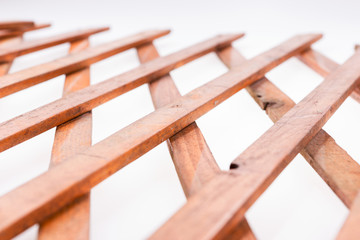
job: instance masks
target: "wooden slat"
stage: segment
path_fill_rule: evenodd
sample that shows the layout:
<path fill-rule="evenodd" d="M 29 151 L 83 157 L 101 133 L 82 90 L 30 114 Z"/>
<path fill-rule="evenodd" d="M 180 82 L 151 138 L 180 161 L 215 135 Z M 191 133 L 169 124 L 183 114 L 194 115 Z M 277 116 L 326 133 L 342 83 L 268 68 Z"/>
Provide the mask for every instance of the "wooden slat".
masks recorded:
<path fill-rule="evenodd" d="M 1 39 L 0 42 L 0 47 L 4 48 L 9 46 L 18 44 L 22 41 L 22 37 L 20 36 L 17 36 L 13 37 L 5 39 Z M 0 62 L 0 76 L 6 75 L 8 73 L 13 62 L 13 59 L 3 62 Z"/>
<path fill-rule="evenodd" d="M 2 208 L 0 214 L 0 238 L 10 238 L 36 223 L 42 220 L 78 197 L 88 192 L 92 187 L 184 128 L 201 116 L 243 88 L 262 77 L 268 71 L 307 48 L 314 42 L 321 38 L 322 35 L 310 34 L 297 36 L 270 50 L 250 60 L 233 70 L 179 98 L 173 103 L 165 106 L 146 116 L 91 147 L 87 150 L 70 158 L 54 168 L 30 181 L 0 198 L 0 204 Z M 168 63 L 168 58 L 163 57 L 142 65 L 141 69 L 147 69 L 155 63 L 160 64 L 165 58 Z M 167 68 L 167 71 L 162 70 L 163 75 L 171 70 Z M 167 235 L 164 239 L 176 239 Z M 217 177 L 206 185 L 205 190 Z M 78 96 L 82 89 L 72 96 Z M 193 202 L 195 195 L 188 203 Z M 190 227 L 198 226 L 197 222 Z M 186 232 L 190 229 L 182 230 Z M 199 193 L 204 192 L 200 189 Z"/>
<path fill-rule="evenodd" d="M 232 165 L 232 176 L 226 175 L 215 178 L 208 184 L 154 234 L 152 239 L 160 239 L 164 238 L 175 239 L 179 236 L 183 239 L 207 239 L 220 238 L 229 231 L 229 228 L 238 223 L 249 207 L 265 190 L 295 156 L 300 151 L 307 145 L 346 98 L 352 91 L 360 78 L 360 68 L 354 67 L 360 65 L 360 52 L 358 52 L 335 71 L 328 75 L 324 81 L 299 103 L 290 110 L 236 159 Z M 192 227 L 196 224 L 196 228 Z"/>
<path fill-rule="evenodd" d="M 207 144 L 201 131 L 195 122 L 194 122 L 167 140 L 168 147 L 185 194 L 188 198 L 199 190 L 214 177 L 221 172 Z M 156 109 L 160 108 L 174 101 L 181 96 L 173 80 L 169 74 L 149 83 L 149 88 L 154 105 Z M 242 223 L 237 226 L 232 233 L 227 236 L 227 240 L 234 239 L 241 240 L 250 239 L 256 239 L 245 218 Z M 144 63 L 160 57 L 155 47 L 152 43 L 148 43 L 137 48 L 139 58 L 141 63 Z"/>
<path fill-rule="evenodd" d="M 105 31 L 109 30 L 108 26 L 103 28 L 96 28 L 83 30 L 79 30 L 71 32 L 60 34 L 46 38 L 29 41 L 25 41 L 20 44 L 13 46 L 5 48 L 0 49 L 0 61 L 2 61 L 10 59 L 47 48 L 58 45 L 63 43 L 70 42 L 85 38 L 91 35 Z"/>
<path fill-rule="evenodd" d="M 358 194 L 358 195 L 355 199 L 348 216 L 336 239 L 341 240 L 356 240 L 360 239 L 360 230 L 359 226 L 360 222 L 360 194 Z"/>
<path fill-rule="evenodd" d="M 0 29 L 17 29 L 22 28 L 33 27 L 35 25 L 34 22 L 30 21 L 1 21 L 0 24 Z"/>
<path fill-rule="evenodd" d="M 167 56 L 159 58 L 120 75 L 78 91 L 77 93 L 67 95 L 63 98 L 10 120 L 0 124 L 0 151 L 4 150 L 63 123 L 104 103 L 114 98 L 139 86 L 168 73 L 168 72 L 210 52 L 215 50 L 219 47 L 228 44 L 242 36 L 243 35 L 226 35 L 213 38 Z"/>
<path fill-rule="evenodd" d="M 52 25 L 49 23 L 43 23 L 41 24 L 35 24 L 34 26 L 26 28 L 21 31 L 26 32 L 27 32 L 41 29 L 50 27 Z"/>
<path fill-rule="evenodd" d="M 325 77 L 331 72 L 335 70 L 339 67 L 339 64 L 324 55 L 319 52 L 309 48 L 309 49 L 305 51 L 297 57 L 299 59 L 308 66 L 321 75 Z M 357 86 L 352 93 L 351 96 L 353 99 L 360 103 L 360 86 Z"/>
<path fill-rule="evenodd" d="M 48 24 L 36 24 L 35 26 L 23 29 L 12 30 L 6 29 L 0 30 L 0 39 L 12 37 L 16 36 L 20 36 L 24 34 L 26 32 L 37 30 L 49 27 L 52 25 Z"/>
<path fill-rule="evenodd" d="M 38 65 L 15 73 L 0 77 L 0 98 L 16 92 L 37 84 L 58 76 L 64 74 L 68 73 L 87 67 L 92 64 L 101 60 L 139 45 L 170 33 L 166 30 L 164 31 L 148 31 L 140 33 L 105 44 L 84 50 L 78 53 L 69 55 L 50 62 Z"/>
<path fill-rule="evenodd" d="M 331 188 L 349 209 L 360 188 L 360 165 L 348 155 L 346 151 L 336 144 L 335 140 L 328 134 L 324 130 L 320 130 L 304 149 L 300 152 L 304 157 Z M 265 77 L 246 88 L 247 90 L 254 99 L 259 105 L 268 115 L 273 122 L 277 121 L 296 104 L 284 93 L 273 84 Z M 245 58 L 232 46 L 217 52 L 222 61 L 230 68 L 233 68 L 245 61 Z"/>
<path fill-rule="evenodd" d="M 59 240 L 64 239 L 70 239 L 85 240 L 89 238 L 90 204 L 90 193 L 80 196 L 80 197 L 72 203 L 66 206 L 66 208 L 56 213 L 41 223 L 39 230 L 39 240 L 55 239 Z M 56 130 L 51 159 L 50 167 L 54 167 L 65 159 L 82 151 L 91 146 L 92 130 L 92 114 L 89 112 L 58 126 Z M 90 69 L 86 68 L 67 75 L 65 80 L 63 94 L 64 96 L 90 85 Z M 84 39 L 71 42 L 70 53 L 75 53 L 86 49 L 89 45 L 88 39 Z"/>

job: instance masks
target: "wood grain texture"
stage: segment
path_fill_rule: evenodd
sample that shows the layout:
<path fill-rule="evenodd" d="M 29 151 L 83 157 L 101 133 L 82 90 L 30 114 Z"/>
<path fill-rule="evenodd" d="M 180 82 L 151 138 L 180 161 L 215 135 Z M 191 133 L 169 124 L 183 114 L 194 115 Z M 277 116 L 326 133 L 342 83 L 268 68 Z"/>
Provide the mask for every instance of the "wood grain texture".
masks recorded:
<path fill-rule="evenodd" d="M 329 73 L 335 70 L 339 67 L 339 64 L 324 55 L 319 52 L 309 48 L 309 49 L 305 51 L 297 57 L 304 63 L 322 76 L 326 77 Z M 360 86 L 356 86 L 351 95 L 351 97 L 355 100 L 360 103 Z"/>
<path fill-rule="evenodd" d="M 360 230 L 359 226 L 360 222 L 360 194 L 358 194 L 351 208 L 348 216 L 336 239 L 341 240 L 356 240 L 360 239 Z"/>
<path fill-rule="evenodd" d="M 0 214 L 0 238 L 7 239 L 12 237 L 57 211 L 78 197 L 90 191 L 90 189 L 103 180 L 175 134 L 193 122 L 198 118 L 240 90 L 264 76 L 264 74 L 288 59 L 307 48 L 314 42 L 321 38 L 321 35 L 310 34 L 306 35 L 299 35 L 286 41 L 282 44 L 250 60 L 238 67 L 181 97 L 177 101 L 158 109 L 91 147 L 85 151 L 74 156 L 46 172 L 1 197 L 0 202 L 1 209 Z M 192 233 L 194 229 L 184 229 L 180 227 L 183 231 L 176 235 L 172 234 L 168 235 L 159 234 L 167 239 L 175 239 L 186 232 Z M 159 65 L 165 58 L 168 63 L 167 57 L 156 59 L 141 66 L 146 69 L 153 64 Z M 222 175 L 222 173 L 212 180 L 193 197 L 187 202 L 191 204 L 201 192 Z M 205 218 L 190 226 L 200 226 L 199 230 L 205 230 L 201 228 L 202 222 L 217 222 L 215 218 Z M 215 190 L 218 200 L 222 193 Z M 186 221 L 179 223 L 179 227 L 188 221 L 185 216 Z M 69 95 L 77 96 L 80 91 Z M 160 75 L 167 73 L 172 69 L 168 69 Z M 237 186 L 230 181 L 232 187 Z M 233 209 L 232 204 L 227 206 Z M 223 213 L 229 217 L 228 212 Z M 228 200 L 224 198 L 224 203 Z"/>
<path fill-rule="evenodd" d="M 230 43 L 242 36 L 240 35 L 224 35 L 215 37 L 164 57 L 159 58 L 138 67 L 132 70 L 102 82 L 77 91 L 49 104 L 19 116 L 13 119 L 0 124 L 0 151 L 4 150 L 65 122 L 93 109 L 94 108 L 112 99 L 137 87 L 160 77 L 168 73 L 168 72 L 210 52 L 215 50 L 219 47 Z"/>
<path fill-rule="evenodd" d="M 352 91 L 360 78 L 360 69 L 355 67 L 360 63 L 360 53 L 356 53 L 340 67 L 329 75 L 324 81 L 299 103 L 289 111 L 237 158 L 233 163 L 231 171 L 233 175 L 225 175 L 215 178 L 196 195 L 153 235 L 152 239 L 162 239 L 166 237 L 172 239 L 191 239 L 221 239 L 229 230 L 233 226 L 240 221 L 249 207 L 265 190 L 295 156 L 298 152 L 302 150 L 318 132 L 325 123 Z"/>
<path fill-rule="evenodd" d="M 0 61 L 2 61 L 10 59 L 37 51 L 54 46 L 67 42 L 71 42 L 88 37 L 94 34 L 109 30 L 108 26 L 103 28 L 97 28 L 81 30 L 60 34 L 53 36 L 36 40 L 26 41 L 16 45 L 2 49 L 0 49 Z"/>
<path fill-rule="evenodd" d="M 40 224 L 38 239 L 43 240 L 53 239 L 60 240 L 71 239 L 84 240 L 89 239 L 90 209 L 90 194 L 88 193 L 78 198 L 63 209 L 49 217 Z M 92 112 L 88 112 L 58 126 L 55 133 L 55 138 L 53 146 L 50 167 L 53 167 L 75 154 L 85 150 L 91 146 L 92 130 Z M 64 96 L 90 85 L 90 68 L 85 68 L 67 75 L 65 80 L 63 94 Z M 88 38 L 72 42 L 69 52 L 74 53 L 84 50 L 89 46 Z"/>
<path fill-rule="evenodd" d="M 0 77 L 0 97 L 3 97 L 45 81 L 63 74 L 69 73 L 89 66 L 94 63 L 134 47 L 153 40 L 169 33 L 167 30 L 161 31 L 153 30 L 155 31 L 146 31 L 108 43 L 87 49 L 80 52 L 63 57 L 50 62 L 38 65 L 15 73 Z"/>
<path fill-rule="evenodd" d="M 168 147 L 185 194 L 187 198 L 193 195 L 198 191 L 214 177 L 220 173 L 221 171 L 207 144 L 201 131 L 195 122 L 194 122 L 167 140 Z M 174 101 L 181 96 L 173 80 L 169 74 L 149 83 L 149 88 L 153 103 L 156 109 L 160 108 Z M 243 239 L 256 239 L 246 219 L 244 219 L 227 237 L 228 240 L 233 239 Z M 137 48 L 138 55 L 141 63 L 144 63 L 160 57 L 155 47 L 152 43 L 148 43 Z"/>
<path fill-rule="evenodd" d="M 336 144 L 335 140 L 328 134 L 324 130 L 320 130 L 304 149 L 300 152 L 304 157 L 323 179 L 344 203 L 349 209 L 360 188 L 360 166 L 346 151 Z M 288 111 L 295 106 L 295 102 L 273 84 L 265 77 L 245 88 L 259 105 L 268 115 L 273 122 L 277 121 Z M 230 46 L 217 52 L 222 61 L 230 68 L 233 68 L 245 61 L 245 58 L 234 48 Z"/>

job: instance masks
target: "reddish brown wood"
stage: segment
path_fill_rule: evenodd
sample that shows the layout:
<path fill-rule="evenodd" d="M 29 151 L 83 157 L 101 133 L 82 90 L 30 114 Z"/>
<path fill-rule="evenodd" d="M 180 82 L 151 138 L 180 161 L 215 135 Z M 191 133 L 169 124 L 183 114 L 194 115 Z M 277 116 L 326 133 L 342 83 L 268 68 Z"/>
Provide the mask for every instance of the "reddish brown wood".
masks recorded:
<path fill-rule="evenodd" d="M 62 210 L 49 217 L 40 225 L 39 232 L 39 240 L 55 239 L 59 240 L 64 239 L 72 239 L 85 240 L 89 238 L 90 204 L 90 194 L 85 194 L 67 206 Z M 54 167 L 65 159 L 82 151 L 91 146 L 92 119 L 91 112 L 89 112 L 58 126 L 56 130 L 51 159 L 50 167 Z M 63 94 L 64 96 L 90 85 L 90 69 L 86 68 L 67 75 L 65 81 Z M 89 45 L 88 39 L 83 39 L 71 43 L 70 53 L 75 53 L 86 49 Z"/>
<path fill-rule="evenodd" d="M 168 141 L 169 148 L 185 194 L 188 197 L 200 189 L 203 185 L 220 172 L 219 168 L 200 130 L 194 122 L 182 131 L 173 136 Z M 156 109 L 160 108 L 171 103 L 181 96 L 172 78 L 168 74 L 158 79 L 149 83 L 149 88 L 154 105 Z M 159 57 L 157 51 L 151 42 L 150 44 L 143 45 L 137 48 L 140 61 L 142 63 L 148 62 Z"/>
<path fill-rule="evenodd" d="M 166 30 L 164 31 L 148 31 L 137 34 L 95 47 L 84 50 L 78 53 L 69 55 L 59 59 L 32 67 L 15 73 L 0 77 L 0 98 L 37 84 L 58 76 L 64 74 L 68 73 L 87 67 L 91 64 L 99 61 L 111 56 L 147 42 L 148 42 L 165 35 L 170 32 Z"/>
<path fill-rule="evenodd" d="M 13 37 L 5 39 L 0 39 L 0 44 L 1 48 L 9 47 L 9 46 L 18 44 L 22 41 L 22 37 L 20 36 L 17 36 Z M 13 60 L 8 60 L 10 61 L 0 62 L 0 76 L 6 75 L 9 71 L 12 64 Z"/>
<path fill-rule="evenodd" d="M 338 235 L 336 239 L 341 240 L 356 240 L 360 239 L 360 231 L 359 227 L 360 221 L 360 194 L 358 194 L 358 195 L 355 199 L 353 204 L 350 210 L 349 215 L 346 220 Z"/>
<path fill-rule="evenodd" d="M 304 157 L 331 188 L 344 203 L 349 209 L 360 188 L 360 165 L 348 155 L 347 152 L 337 145 L 333 138 L 323 130 L 320 130 L 304 149 L 300 152 Z M 259 105 L 268 115 L 273 122 L 277 121 L 296 104 L 292 100 L 265 77 L 246 88 L 249 93 Z M 235 48 L 230 46 L 217 52 L 222 61 L 230 68 L 234 68 L 246 60 Z"/>
<path fill-rule="evenodd" d="M 356 86 L 360 79 L 360 68 L 354 67 L 360 64 L 360 52 L 357 52 L 339 68 L 327 76 L 323 83 L 321 84 L 299 103 L 290 110 L 267 131 L 240 155 L 232 164 L 232 175 L 226 175 L 215 178 L 208 184 L 153 235 L 152 239 L 163 239 L 164 237 L 172 239 L 220 239 L 236 224 L 244 217 L 245 212 L 249 207 L 280 173 L 295 156 L 301 150 L 306 146 Z M 192 227 L 196 224 L 196 228 Z"/>
<path fill-rule="evenodd" d="M 32 27 L 36 24 L 34 22 L 30 21 L 3 21 L 1 22 L 0 23 L 0 29 L 14 29 L 25 28 Z"/>
<path fill-rule="evenodd" d="M 0 49 L 0 61 L 11 59 L 15 57 L 21 56 L 32 52 L 37 51 L 57 45 L 68 42 L 70 42 L 85 38 L 97 33 L 103 32 L 108 30 L 110 28 L 104 27 L 106 28 L 96 28 L 92 29 L 80 30 L 75 31 L 61 34 L 41 39 L 29 41 L 25 41 L 20 44 L 15 45 L 11 47 L 8 47 L 4 49 Z"/>
<path fill-rule="evenodd" d="M 77 93 L 70 94 L 58 100 L 25 114 L 0 124 L 0 152 L 41 133 L 51 128 L 59 125 L 71 119 L 91 110 L 95 107 L 100 105 L 118 96 L 152 80 L 164 75 L 170 71 L 185 64 L 214 50 L 221 46 L 228 44 L 242 36 L 243 35 L 226 35 L 213 38 L 167 56 L 159 58 L 120 75 L 78 91 Z"/>
<path fill-rule="evenodd" d="M 57 211 L 76 198 L 88 192 L 92 187 L 184 128 L 201 116 L 243 88 L 262 77 L 268 71 L 307 48 L 314 42 L 321 38 L 321 35 L 310 34 L 297 36 L 270 50 L 248 61 L 237 68 L 194 90 L 170 104 L 163 107 L 135 122 L 81 153 L 74 156 L 48 171 L 5 195 L 0 198 L 0 205 L 3 209 L 0 213 L 0 238 L 8 239 Z M 212 218 L 212 214 L 208 216 L 202 215 L 194 224 L 192 214 L 188 212 L 186 221 L 178 222 L 180 227 L 174 231 L 161 231 L 159 235 L 166 239 L 174 239 L 181 235 L 193 236 L 194 230 L 203 233 L 205 223 L 218 223 L 217 218 Z M 223 175 L 218 175 L 187 202 L 190 207 L 207 188 L 216 180 Z M 156 59 L 141 66 L 146 69 L 154 64 L 159 65 L 166 57 Z M 215 200 L 223 197 L 222 192 L 222 187 L 217 188 Z M 221 214 L 231 218 L 231 211 L 225 211 Z M 188 223 L 192 222 L 191 229 L 181 228 Z M 236 210 L 237 205 L 227 204 L 231 210 Z M 222 204 L 227 203 L 229 196 L 225 195 Z M 208 208 L 215 213 L 222 209 L 221 205 L 219 209 Z M 231 185 L 230 190 L 237 185 L 230 181 Z M 171 70 L 167 68 L 167 72 L 163 70 L 161 76 Z M 209 228 L 205 231 L 213 233 L 213 229 Z M 77 96 L 82 90 L 70 95 Z M 227 179 L 233 175 L 226 174 Z M 235 224 L 228 226 L 233 228 Z M 162 235 L 166 232 L 170 235 Z M 234 196 L 240 195 L 237 192 Z"/>
<path fill-rule="evenodd" d="M 37 24 L 32 27 L 30 27 L 22 29 L 14 29 L 16 30 L 10 29 L 6 29 L 0 30 L 0 39 L 12 37 L 16 36 L 20 36 L 24 34 L 26 32 L 37 30 L 48 27 L 50 27 L 50 24 Z"/>
<path fill-rule="evenodd" d="M 193 195 L 198 191 L 214 177 L 221 172 L 205 140 L 203 135 L 195 122 L 194 122 L 167 140 L 167 143 L 176 169 L 185 194 L 188 198 Z M 169 74 L 149 83 L 149 88 L 155 109 L 160 108 L 174 101 L 181 96 L 174 82 Z M 235 228 L 232 233 L 227 236 L 227 239 L 256 239 L 245 218 L 240 225 Z M 144 63 L 160 57 L 155 47 L 152 43 L 148 43 L 137 48 L 139 58 L 141 63 Z"/>
<path fill-rule="evenodd" d="M 324 77 L 328 75 L 331 72 L 335 70 L 339 67 L 339 64 L 324 55 L 319 52 L 309 48 L 309 49 L 305 51 L 297 57 L 301 60 L 301 61 Z M 360 87 L 358 86 L 357 86 L 352 93 L 351 96 L 353 99 L 360 103 Z"/>

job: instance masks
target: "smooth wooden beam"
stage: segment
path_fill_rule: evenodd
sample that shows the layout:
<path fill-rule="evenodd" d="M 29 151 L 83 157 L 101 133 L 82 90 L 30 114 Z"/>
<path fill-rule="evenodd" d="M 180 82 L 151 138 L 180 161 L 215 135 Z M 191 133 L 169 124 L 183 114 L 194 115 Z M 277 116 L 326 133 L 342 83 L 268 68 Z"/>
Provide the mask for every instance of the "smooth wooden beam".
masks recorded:
<path fill-rule="evenodd" d="M 0 61 L 2 61 L 14 58 L 37 51 L 54 46 L 68 42 L 72 42 L 77 40 L 86 38 L 94 34 L 109 30 L 108 26 L 103 28 L 96 28 L 83 30 L 79 30 L 71 32 L 59 34 L 54 36 L 44 38 L 30 41 L 25 41 L 19 44 L 9 47 L 2 49 L 0 47 Z"/>
<path fill-rule="evenodd" d="M 167 140 L 168 147 L 176 169 L 179 178 L 185 194 L 187 198 L 193 195 L 198 191 L 214 177 L 222 172 L 221 171 L 207 144 L 201 131 L 195 122 L 194 122 Z M 169 74 L 149 83 L 149 89 L 154 105 L 156 109 L 160 108 L 174 101 L 181 96 L 173 80 Z M 232 239 L 243 240 L 256 239 L 245 218 L 242 223 L 234 229 L 232 233 L 227 236 L 228 240 Z M 144 63 L 160 57 L 155 47 L 152 43 L 148 43 L 137 48 L 138 55 L 141 63 Z"/>
<path fill-rule="evenodd" d="M 0 77 L 0 97 L 6 96 L 45 81 L 63 74 L 69 73 L 89 66 L 94 63 L 134 47 L 153 40 L 169 33 L 169 30 L 159 31 L 155 30 L 153 31 L 148 31 L 140 33 L 114 41 L 84 50 L 80 52 L 63 57 L 50 62 L 38 65 L 15 73 Z"/>
<path fill-rule="evenodd" d="M 243 35 L 230 35 L 218 36 L 164 57 L 159 58 L 138 67 L 132 70 L 109 79 L 100 83 L 90 86 L 75 93 L 70 94 L 58 100 L 39 108 L 19 116 L 13 119 L 0 124 L 0 152 L 63 123 L 84 113 L 89 111 L 98 106 L 143 84 L 147 83 L 164 75 L 170 71 L 210 52 L 216 50 L 218 47 L 229 44 Z"/>
<path fill-rule="evenodd" d="M 70 239 L 85 240 L 89 239 L 90 217 L 90 194 L 88 193 L 81 196 L 67 206 L 46 219 L 40 224 L 38 240 L 63 240 Z M 91 146 L 92 130 L 92 112 L 88 112 L 58 126 L 55 133 L 55 137 L 51 156 L 50 167 L 52 168 L 66 159 L 82 151 Z M 64 96 L 90 85 L 90 68 L 84 68 L 84 69 L 68 74 L 65 80 L 63 94 Z M 89 45 L 89 39 L 83 39 L 71 43 L 69 53 L 75 53 L 86 49 Z"/>
<path fill-rule="evenodd" d="M 299 55 L 298 54 L 298 59 L 300 60 L 312 69 L 318 73 L 322 76 L 325 77 L 331 72 L 336 70 L 340 65 L 334 61 L 327 57 L 321 53 L 310 48 Z M 357 86 L 357 88 L 356 86 L 351 94 L 351 97 L 355 100 L 360 103 L 360 86 Z"/>
<path fill-rule="evenodd" d="M 360 188 L 360 166 L 346 151 L 336 144 L 335 140 L 328 134 L 324 130 L 320 130 L 309 143 L 301 152 L 303 156 L 344 203 L 349 209 L 352 204 Z M 288 111 L 295 106 L 295 102 L 273 84 L 265 77 L 246 88 L 249 93 L 259 105 L 268 115 L 273 122 L 277 121 Z M 230 46 L 217 52 L 222 61 L 230 68 L 234 68 L 246 60 L 235 48 Z"/>
<path fill-rule="evenodd" d="M 155 233 L 151 239 L 161 239 L 165 237 L 173 239 L 219 239 L 244 217 L 245 212 L 251 205 L 265 190 L 295 156 L 305 147 L 337 109 L 350 94 L 360 79 L 360 68 L 354 67 L 360 65 L 360 52 L 357 52 L 339 68 L 327 76 L 324 81 L 299 103 L 289 111 L 238 157 L 233 161 L 231 175 L 225 175 L 215 178 L 208 184 Z M 196 228 L 190 227 L 196 224 Z"/>
<path fill-rule="evenodd" d="M 321 38 L 319 34 L 308 34 L 295 36 L 276 47 L 246 62 L 238 67 L 181 97 L 176 101 L 159 109 L 135 122 L 81 153 L 74 156 L 30 181 L 1 197 L 0 202 L 2 209 L 0 213 L 0 238 L 7 239 L 12 237 L 57 211 L 78 197 L 90 191 L 90 189 L 103 180 L 175 134 L 193 122 L 198 118 L 240 90 L 264 76 L 264 74 L 288 59 L 302 51 Z M 173 55 L 156 59 L 139 67 L 144 71 L 147 70 L 153 73 L 152 65 L 159 66 L 165 59 L 167 64 L 171 63 L 171 67 L 162 67 L 157 73 L 157 77 L 162 76 L 174 68 L 174 65 L 181 65 L 185 62 L 175 63 L 171 61 Z M 187 232 L 191 233 L 200 226 L 199 230 L 203 231 L 199 222 L 217 222 L 216 219 L 208 218 L 199 220 L 188 229 L 182 229 L 177 236 L 181 236 Z M 188 204 L 215 180 L 222 176 L 221 173 L 189 200 Z M 68 96 L 80 97 L 82 89 Z M 161 235 L 167 239 L 176 239 L 175 235 Z M 187 57 L 190 52 L 186 51 L 181 54 Z M 216 191 L 217 198 L 222 197 L 220 192 Z M 205 43 L 201 43 L 198 48 L 204 47 Z M 216 51 L 218 44 L 212 49 Z M 179 222 L 180 227 L 185 222 Z M 125 80 L 129 81 L 128 75 Z M 232 42 L 228 40 L 228 45 Z"/>

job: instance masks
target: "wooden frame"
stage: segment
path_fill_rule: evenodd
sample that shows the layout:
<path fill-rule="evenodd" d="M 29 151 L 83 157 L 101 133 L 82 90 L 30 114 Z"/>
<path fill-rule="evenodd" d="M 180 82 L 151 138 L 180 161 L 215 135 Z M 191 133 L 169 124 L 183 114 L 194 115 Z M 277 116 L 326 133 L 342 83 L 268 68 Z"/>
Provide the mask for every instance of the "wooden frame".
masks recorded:
<path fill-rule="evenodd" d="M 90 190 L 97 184 L 166 140 L 185 195 L 189 200 L 174 216 L 152 235 L 150 239 L 256 239 L 244 216 L 246 211 L 297 154 L 301 153 L 310 164 L 351 211 L 349 218 L 340 233 L 339 239 L 358 238 L 360 234 L 355 226 L 359 221 L 360 197 L 358 190 L 360 186 L 360 166 L 321 128 L 349 95 L 360 102 L 359 80 L 360 76 L 360 51 L 355 51 L 354 55 L 341 66 L 310 47 L 322 36 L 318 34 L 298 35 L 247 61 L 231 44 L 245 34 L 219 35 L 169 55 L 160 57 L 152 41 L 169 33 L 168 29 L 143 32 L 95 47 L 90 47 L 88 39 L 91 35 L 108 30 L 108 28 L 97 28 L 67 33 L 29 42 L 22 42 L 22 36 L 25 32 L 43 28 L 49 25 L 18 21 L 0 23 L 0 45 L 7 47 L 0 50 L 0 96 L 3 97 L 64 74 L 66 78 L 62 98 L 0 124 L 0 150 L 4 151 L 56 126 L 56 131 L 49 171 L 0 197 L 0 239 L 10 239 L 35 224 L 40 224 L 39 239 L 89 239 Z M 247 90 L 257 103 L 270 117 L 275 124 L 234 160 L 229 171 L 221 171 L 195 121 L 200 117 L 243 88 Z M 147 82 L 156 110 L 91 147 L 92 109 Z M 265 77 L 266 73 L 292 57 L 296 57 L 325 77 L 324 81 L 297 105 Z M 181 96 L 169 74 L 172 70 L 214 51 L 229 69 L 227 73 Z M 136 48 L 141 66 L 94 85 L 90 85 L 89 65 L 132 48 Z M 69 56 L 7 75 L 12 62 L 16 57 L 66 42 L 70 42 Z"/>

